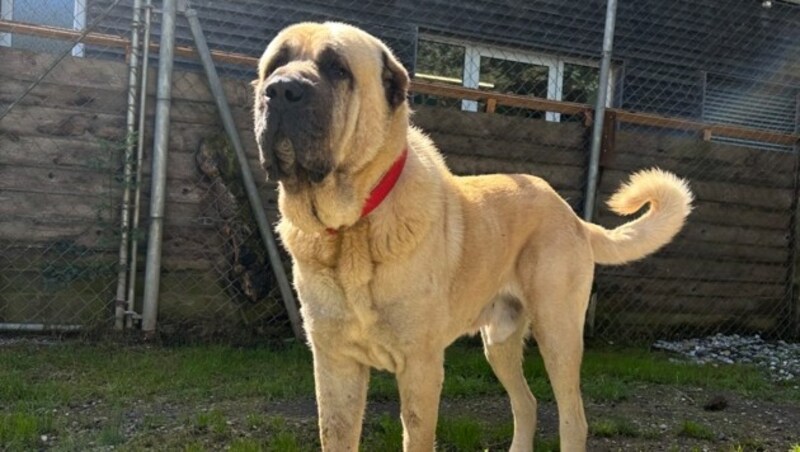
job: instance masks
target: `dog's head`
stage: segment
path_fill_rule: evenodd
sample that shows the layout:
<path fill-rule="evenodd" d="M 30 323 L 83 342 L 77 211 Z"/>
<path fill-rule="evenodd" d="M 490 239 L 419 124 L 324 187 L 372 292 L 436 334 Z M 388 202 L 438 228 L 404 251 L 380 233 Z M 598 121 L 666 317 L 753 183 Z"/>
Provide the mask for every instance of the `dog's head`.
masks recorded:
<path fill-rule="evenodd" d="M 286 191 L 293 192 L 321 183 L 332 174 L 353 174 L 374 159 L 391 135 L 404 134 L 408 119 L 407 93 L 409 82 L 408 74 L 386 45 L 371 35 L 357 28 L 339 23 L 302 23 L 285 28 L 270 43 L 260 60 L 258 79 L 255 83 L 255 134 L 259 145 L 261 161 L 271 179 L 279 181 Z"/>

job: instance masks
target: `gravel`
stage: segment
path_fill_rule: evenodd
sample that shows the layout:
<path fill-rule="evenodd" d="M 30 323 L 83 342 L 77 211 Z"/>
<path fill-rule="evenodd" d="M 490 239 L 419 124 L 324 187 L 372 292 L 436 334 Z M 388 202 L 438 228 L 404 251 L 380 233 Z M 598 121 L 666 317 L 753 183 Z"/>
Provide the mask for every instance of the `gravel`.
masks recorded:
<path fill-rule="evenodd" d="M 766 341 L 756 334 L 752 336 L 728 335 L 717 334 L 713 336 L 675 341 L 657 340 L 652 348 L 677 353 L 690 361 L 701 364 L 714 363 L 732 364 L 736 363 L 754 365 L 765 370 L 775 381 L 795 381 L 800 380 L 800 343 L 788 343 L 782 340 L 774 341 Z"/>

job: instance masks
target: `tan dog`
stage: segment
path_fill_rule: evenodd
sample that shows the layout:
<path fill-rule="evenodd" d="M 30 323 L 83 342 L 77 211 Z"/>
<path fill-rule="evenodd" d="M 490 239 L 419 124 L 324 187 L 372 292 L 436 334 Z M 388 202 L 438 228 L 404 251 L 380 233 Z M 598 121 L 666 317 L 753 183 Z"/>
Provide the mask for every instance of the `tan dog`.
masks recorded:
<path fill-rule="evenodd" d="M 264 165 L 279 183 L 280 235 L 293 258 L 293 278 L 301 301 L 304 324 L 313 354 L 322 448 L 329 451 L 357 451 L 371 366 L 395 373 L 399 387 L 405 451 L 431 451 L 434 447 L 445 348 L 462 335 L 480 330 L 490 365 L 509 394 L 514 417 L 513 451 L 532 451 L 537 405 L 522 373 L 523 342 L 531 329 L 551 380 L 558 405 L 562 450 L 585 450 L 587 427 L 580 392 L 580 365 L 583 350 L 582 333 L 595 263 L 620 264 L 644 257 L 668 243 L 681 228 L 690 210 L 692 195 L 684 181 L 657 169 L 639 173 L 609 201 L 613 211 L 630 215 L 649 202 L 651 208 L 639 218 L 611 231 L 582 221 L 545 181 L 529 175 L 496 175 L 460 177 L 451 174 L 431 140 L 409 124 L 408 75 L 383 42 L 356 28 L 338 23 L 303 23 L 286 28 L 270 43 L 261 59 L 255 93 L 255 127 Z"/>

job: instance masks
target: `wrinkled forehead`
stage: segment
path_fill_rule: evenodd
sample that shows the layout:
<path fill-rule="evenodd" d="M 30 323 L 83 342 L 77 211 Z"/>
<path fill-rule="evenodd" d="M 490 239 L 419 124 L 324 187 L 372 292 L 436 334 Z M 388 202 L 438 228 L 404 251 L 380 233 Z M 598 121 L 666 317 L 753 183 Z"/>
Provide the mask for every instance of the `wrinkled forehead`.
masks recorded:
<path fill-rule="evenodd" d="M 323 53 L 334 53 L 343 61 L 349 64 L 351 71 L 356 72 L 360 70 L 374 71 L 382 62 L 381 45 L 377 39 L 359 29 L 345 24 L 328 22 L 330 23 L 302 23 L 291 26 L 281 31 L 269 44 L 259 62 L 259 71 L 262 78 L 269 63 L 277 58 L 283 59 L 288 62 L 301 60 L 318 61 Z"/>

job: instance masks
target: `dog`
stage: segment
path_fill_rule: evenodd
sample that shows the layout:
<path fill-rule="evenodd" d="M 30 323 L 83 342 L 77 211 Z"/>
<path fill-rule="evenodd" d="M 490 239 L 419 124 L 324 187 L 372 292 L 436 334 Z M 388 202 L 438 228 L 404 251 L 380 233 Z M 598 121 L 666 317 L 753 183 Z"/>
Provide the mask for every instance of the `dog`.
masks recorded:
<path fill-rule="evenodd" d="M 585 451 L 587 428 L 580 389 L 584 321 L 596 264 L 621 264 L 642 258 L 666 245 L 680 230 L 691 210 L 692 194 L 685 180 L 656 169 L 636 173 L 608 202 L 616 214 L 631 215 L 649 203 L 649 209 L 638 218 L 611 230 L 581 220 L 564 200 L 542 179 L 528 175 L 509 174 L 460 177 L 451 173 L 430 138 L 409 122 L 409 75 L 384 42 L 346 23 L 298 23 L 279 32 L 260 58 L 254 98 L 254 126 L 262 163 L 270 179 L 278 180 L 279 236 L 292 257 L 294 282 L 299 298 L 304 326 L 313 359 L 321 445 L 324 451 L 358 451 L 371 367 L 395 373 L 399 389 L 404 451 L 430 451 L 434 448 L 445 348 L 459 337 L 480 331 L 489 364 L 509 395 L 514 418 L 513 451 L 532 451 L 537 405 L 522 373 L 523 343 L 531 331 L 546 365 L 558 407 L 561 450 Z"/>

